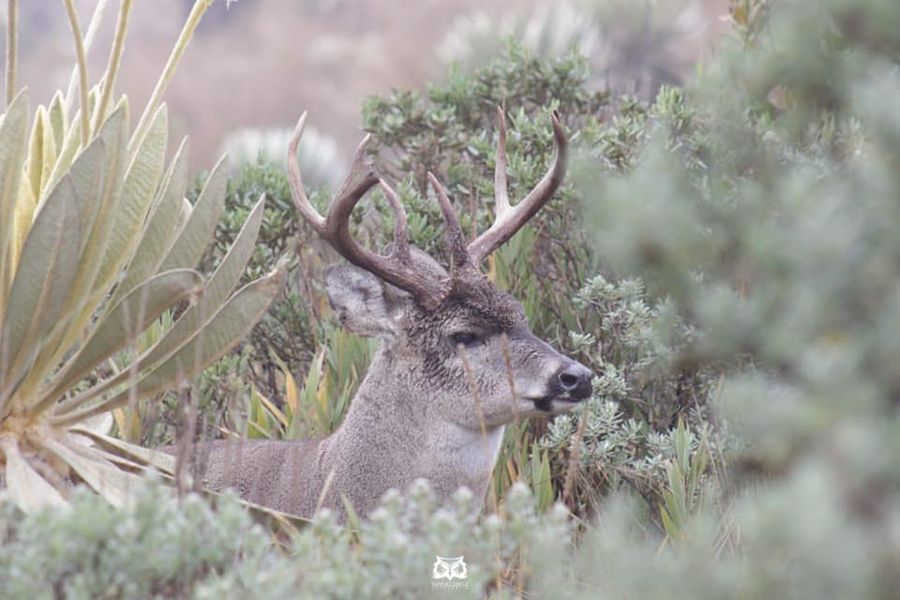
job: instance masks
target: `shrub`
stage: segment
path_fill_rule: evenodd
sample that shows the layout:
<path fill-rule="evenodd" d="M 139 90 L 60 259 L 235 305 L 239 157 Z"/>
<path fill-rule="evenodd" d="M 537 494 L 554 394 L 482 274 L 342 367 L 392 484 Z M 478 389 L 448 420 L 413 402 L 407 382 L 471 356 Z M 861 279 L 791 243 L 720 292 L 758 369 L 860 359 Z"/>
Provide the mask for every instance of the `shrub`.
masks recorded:
<path fill-rule="evenodd" d="M 892 1 L 831 0 L 772 4 L 766 12 L 760 2 L 738 3 L 741 36 L 728 41 L 687 94 L 697 118 L 688 153 L 673 122 L 660 120 L 648 132 L 647 148 L 634 170 L 621 176 L 595 176 L 596 167 L 587 163 L 580 178 L 584 189 L 595 190 L 591 211 L 595 246 L 614 272 L 644 277 L 655 297 L 664 298 L 696 333 L 674 355 L 675 364 L 697 366 L 735 364 L 744 367 L 723 375 L 713 403 L 737 439 L 725 481 L 718 481 L 718 501 L 696 511 L 666 552 L 658 552 L 658 541 L 624 527 L 629 513 L 611 509 L 583 551 L 587 559 L 572 580 L 613 595 L 687 597 L 892 597 L 896 592 L 900 478 L 894 459 L 897 438 L 896 401 L 898 248 L 897 243 L 897 133 L 900 128 L 893 106 L 900 95 L 900 7 Z"/>
<path fill-rule="evenodd" d="M 0 578 L 4 583 L 0 596 L 7 598 L 183 598 L 203 583 L 232 570 L 243 561 L 250 562 L 284 560 L 271 545 L 268 533 L 253 523 L 238 502 L 222 501 L 214 512 L 200 496 L 191 495 L 177 503 L 168 490 L 156 484 L 136 494 L 134 504 L 116 511 L 83 491 L 75 495 L 69 509 L 39 512 L 26 517 L 17 512 L 10 503 L 3 502 L 0 517 Z"/>
<path fill-rule="evenodd" d="M 429 487 L 424 481 L 415 483 L 405 498 L 397 493 L 385 497 L 380 507 L 355 531 L 339 526 L 332 515 L 322 514 L 316 522 L 289 540 L 289 547 L 278 545 L 262 527 L 253 523 L 242 506 L 230 498 L 222 498 L 214 509 L 197 495 L 176 499 L 162 486 L 151 486 L 137 494 L 133 505 L 115 510 L 88 494 L 76 494 L 70 509 L 23 516 L 9 503 L 0 501 L 0 598 L 223 598 L 413 598 L 450 593 L 460 597 L 480 598 L 486 590 L 501 590 L 506 598 L 523 586 L 532 565 L 525 554 L 516 554 L 541 541 L 569 537 L 564 510 L 539 518 L 532 497 L 523 485 L 514 489 L 502 513 L 478 520 L 471 506 L 477 500 L 463 490 L 446 506 L 437 506 Z M 432 587 L 435 556 L 464 557 L 468 577 L 450 582 L 459 586 L 450 592 Z M 520 564 L 521 572 L 506 570 L 513 560 Z"/>
<path fill-rule="evenodd" d="M 149 464 L 171 474 L 173 458 L 108 437 L 114 414 L 121 430 L 127 421 L 126 406 L 171 388 L 184 387 L 201 369 L 227 352 L 265 312 L 284 279 L 283 265 L 232 292 L 255 244 L 262 206 L 259 202 L 245 220 L 226 256 L 208 280 L 192 268 L 202 255 L 221 212 L 225 178 L 220 165 L 206 181 L 194 206 L 184 201 L 187 155 L 183 144 L 166 171 L 167 112 L 159 100 L 182 50 L 209 3 L 198 3 L 189 16 L 171 60 L 132 135 L 128 131 L 128 99 L 112 100 L 130 3 L 124 3 L 103 81 L 89 91 L 83 41 L 73 3 L 66 2 L 78 53 L 79 97 L 57 93 L 47 108 L 39 106 L 29 138 L 27 92 L 12 93 L 0 126 L 0 214 L 0 385 L 0 476 L 13 501 L 25 510 L 64 505 L 74 483 L 83 482 L 116 506 L 126 502 L 130 491 L 141 480 L 134 472 Z M 9 38 L 15 38 L 16 18 L 10 18 Z M 15 50 L 7 57 L 14 74 Z"/>

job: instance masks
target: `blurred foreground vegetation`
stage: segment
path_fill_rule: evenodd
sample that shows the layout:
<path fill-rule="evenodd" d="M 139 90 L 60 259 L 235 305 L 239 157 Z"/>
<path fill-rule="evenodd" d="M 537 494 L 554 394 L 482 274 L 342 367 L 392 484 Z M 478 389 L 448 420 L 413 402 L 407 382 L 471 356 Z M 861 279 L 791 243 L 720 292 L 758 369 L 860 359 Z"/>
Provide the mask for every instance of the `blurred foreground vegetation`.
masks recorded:
<path fill-rule="evenodd" d="M 0 514 L 0 581 L 16 581 L 15 596 L 124 597 L 419 597 L 433 595 L 576 598 L 893 598 L 900 587 L 900 370 L 900 115 L 900 5 L 893 0 L 734 1 L 734 32 L 686 88 L 663 87 L 652 104 L 593 92 L 586 62 L 576 56 L 542 60 L 512 45 L 503 58 L 472 72 L 455 71 L 423 95 L 401 92 L 367 102 L 363 117 L 377 144 L 379 167 L 400 185 L 415 243 L 435 253 L 439 219 L 434 201 L 426 197 L 424 172 L 435 170 L 472 226 L 490 216 L 496 105 L 510 115 L 510 193 L 530 188 L 551 154 L 547 110 L 562 113 L 574 144 L 573 175 L 550 206 L 492 259 L 489 275 L 523 301 L 535 333 L 595 368 L 595 397 L 571 415 L 509 426 L 484 517 L 466 517 L 465 507 L 478 500 L 459 493 L 452 506 L 439 508 L 424 486 L 388 498 L 368 522 L 341 529 L 327 515 L 282 546 L 226 499 L 214 510 L 190 497 L 180 503 L 153 489 L 127 510 L 111 510 L 90 497 L 79 498 L 70 511 L 23 517 L 10 508 Z M 332 257 L 294 220 L 283 174 L 266 164 L 250 165 L 230 184 L 219 240 L 224 249 L 261 190 L 270 195 L 249 276 L 268 271 L 276 257 L 299 239 L 300 249 L 287 291 L 241 349 L 204 375 L 199 391 L 203 434 L 285 438 L 331 432 L 337 425 L 372 352 L 368 342 L 347 335 L 332 325 L 316 281 Z M 119 434 L 153 444 L 170 441 L 180 420 L 135 404 L 136 429 Z M 467 557 L 467 587 L 451 592 L 430 588 L 435 555 Z M 360 235 L 379 245 L 390 213 L 376 200 L 369 211 L 358 211 Z"/>

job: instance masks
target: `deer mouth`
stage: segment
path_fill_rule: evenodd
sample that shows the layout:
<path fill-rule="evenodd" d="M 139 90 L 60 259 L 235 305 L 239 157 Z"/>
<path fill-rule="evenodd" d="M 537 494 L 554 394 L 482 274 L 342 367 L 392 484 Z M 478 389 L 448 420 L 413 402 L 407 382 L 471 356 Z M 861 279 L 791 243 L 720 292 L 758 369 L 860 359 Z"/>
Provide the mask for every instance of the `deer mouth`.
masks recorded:
<path fill-rule="evenodd" d="M 530 400 L 532 400 L 536 409 L 539 411 L 548 413 L 561 412 L 565 411 L 584 400 L 584 398 L 575 397 L 567 393 L 550 395 Z"/>

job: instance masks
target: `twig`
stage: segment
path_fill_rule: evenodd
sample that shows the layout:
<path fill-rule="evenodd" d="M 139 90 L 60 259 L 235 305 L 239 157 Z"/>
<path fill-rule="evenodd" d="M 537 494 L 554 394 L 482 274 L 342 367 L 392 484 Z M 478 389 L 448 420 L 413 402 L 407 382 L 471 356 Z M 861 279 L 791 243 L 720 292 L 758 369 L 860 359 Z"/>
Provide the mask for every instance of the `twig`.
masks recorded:
<path fill-rule="evenodd" d="M 16 86 L 18 38 L 18 0 L 8 0 L 7 38 L 6 51 L 6 105 L 9 106 L 15 96 Z"/>
<path fill-rule="evenodd" d="M 183 406 L 185 425 L 182 434 L 176 445 L 176 461 L 174 477 L 178 496 L 183 497 L 189 489 L 189 483 L 188 479 L 190 463 L 193 452 L 197 417 L 197 406 L 190 386 L 183 385 L 179 391 L 179 406 Z"/>
<path fill-rule="evenodd" d="M 101 97 L 96 110 L 93 126 L 94 130 L 98 129 L 104 118 L 114 87 L 121 60 L 125 36 L 127 30 L 129 15 L 131 10 L 132 0 L 122 0 L 118 18 L 114 40 L 103 82 Z"/>
<path fill-rule="evenodd" d="M 81 109 L 81 134 L 82 146 L 87 146 L 90 135 L 89 104 L 88 93 L 88 76 L 84 40 L 78 18 L 77 12 L 74 6 L 73 0 L 63 0 L 66 8 L 75 43 L 79 77 L 79 85 Z"/>
<path fill-rule="evenodd" d="M 518 397 L 516 392 L 511 359 L 509 348 L 509 341 L 505 332 L 501 337 L 501 348 L 511 396 L 511 406 L 513 414 L 514 424 L 519 425 Z M 517 455 L 521 456 L 521 436 L 516 435 L 515 440 Z"/>
<path fill-rule="evenodd" d="M 579 424 L 576 434 L 572 441 L 573 449 L 568 463 L 563 490 L 563 499 L 567 504 L 571 502 L 572 498 L 571 496 L 576 474 L 579 468 L 582 441 L 585 433 L 587 422 L 589 418 L 586 407 L 580 411 Z"/>

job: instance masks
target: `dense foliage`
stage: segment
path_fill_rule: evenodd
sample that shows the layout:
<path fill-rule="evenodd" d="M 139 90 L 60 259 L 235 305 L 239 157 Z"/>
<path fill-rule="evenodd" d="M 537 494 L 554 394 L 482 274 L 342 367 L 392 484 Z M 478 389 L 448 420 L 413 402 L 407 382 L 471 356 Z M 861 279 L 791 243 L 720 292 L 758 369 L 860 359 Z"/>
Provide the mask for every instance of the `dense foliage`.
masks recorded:
<path fill-rule="evenodd" d="M 485 590 L 503 590 L 503 597 L 514 597 L 500 586 L 505 577 L 513 585 L 524 587 L 528 573 L 507 571 L 519 549 L 569 537 L 569 528 L 564 510 L 542 517 L 535 512 L 533 498 L 523 484 L 513 489 L 503 514 L 477 519 L 472 494 L 461 489 L 447 506 L 438 506 L 426 482 L 415 483 L 405 498 L 398 493 L 387 496 L 382 504 L 356 532 L 338 525 L 332 514 L 323 514 L 315 524 L 290 538 L 290 554 L 247 516 L 246 509 L 227 497 L 213 509 L 200 496 L 190 495 L 178 501 L 159 485 L 138 493 L 132 505 L 116 511 L 89 494 L 79 494 L 67 511 L 46 512 L 23 519 L 9 504 L 0 505 L 0 598 L 118 599 L 223 598 L 295 599 L 300 598 L 419 598 L 446 593 L 465 598 L 481 598 Z M 432 572 L 436 555 L 465 557 L 467 577 L 449 590 L 432 587 Z"/>

